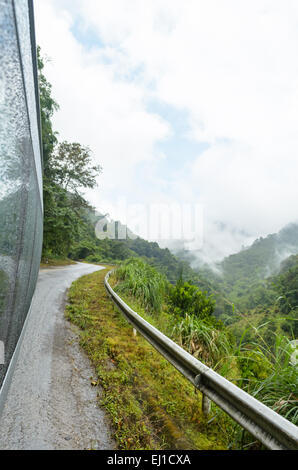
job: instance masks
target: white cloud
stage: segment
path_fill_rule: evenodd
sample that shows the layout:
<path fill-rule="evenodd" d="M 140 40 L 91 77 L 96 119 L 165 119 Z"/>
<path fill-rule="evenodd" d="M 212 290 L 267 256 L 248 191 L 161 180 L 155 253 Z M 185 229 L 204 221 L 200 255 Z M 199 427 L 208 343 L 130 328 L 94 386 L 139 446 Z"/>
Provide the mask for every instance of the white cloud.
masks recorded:
<path fill-rule="evenodd" d="M 52 59 L 46 66 L 46 75 L 53 87 L 53 95 L 61 107 L 54 119 L 54 126 L 59 131 L 61 139 L 76 141 L 88 146 L 93 150 L 94 159 L 104 167 L 104 175 L 99 179 L 103 192 L 107 198 L 111 191 L 124 191 L 132 186 L 135 166 L 141 162 L 154 159 L 155 155 L 153 149 L 154 143 L 166 137 L 170 131 L 168 124 L 157 115 L 149 114 L 144 107 L 142 90 L 135 83 L 119 80 L 116 76 L 118 61 L 107 65 L 103 60 L 103 52 L 94 50 L 87 52 L 72 34 L 73 19 L 68 12 L 55 6 L 55 2 L 41 0 L 37 5 L 37 41 L 41 45 L 42 51 Z M 96 203 L 97 195 L 89 192 L 92 202 Z"/>
<path fill-rule="evenodd" d="M 167 200 L 202 202 L 205 206 L 206 226 L 214 228 L 214 222 L 220 221 L 256 236 L 277 230 L 290 221 L 297 219 L 298 175 L 298 8 L 296 0 L 225 0 L 187 0 L 99 0 L 40 0 L 36 2 L 38 41 L 45 52 L 53 58 L 53 66 L 46 69 L 61 109 L 55 122 L 63 137 L 88 144 L 104 167 L 100 193 L 102 200 L 111 200 L 113 190 L 133 197 L 133 188 L 138 199 L 147 202 L 159 196 Z M 188 138 L 209 143 L 209 148 L 190 165 L 187 181 L 177 174 L 174 180 L 159 172 L 160 153 L 156 149 L 156 143 L 170 135 L 170 124 L 157 115 L 149 114 L 144 104 L 151 96 L 178 109 L 187 110 L 189 118 Z M 71 27 L 75 18 L 80 18 L 82 28 L 97 34 L 104 47 L 86 49 L 72 36 Z M 146 162 L 148 185 L 136 180 L 136 170 L 141 162 Z M 234 243 L 226 244 L 225 251 L 235 250 L 244 239 L 237 236 Z M 206 231 L 212 239 L 212 229 Z M 169 188 L 176 188 L 175 196 Z"/>

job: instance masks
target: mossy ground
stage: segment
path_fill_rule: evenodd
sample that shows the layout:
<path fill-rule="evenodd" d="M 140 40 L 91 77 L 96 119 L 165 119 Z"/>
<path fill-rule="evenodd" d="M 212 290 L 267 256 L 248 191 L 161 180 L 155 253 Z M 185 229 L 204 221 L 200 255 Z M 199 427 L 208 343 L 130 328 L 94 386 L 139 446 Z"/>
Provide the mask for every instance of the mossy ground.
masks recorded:
<path fill-rule="evenodd" d="M 108 268 L 83 277 L 72 284 L 69 293 L 69 304 L 66 310 L 67 318 L 80 327 L 81 335 L 80 342 L 95 367 L 98 376 L 94 380 L 103 388 L 103 394 L 98 398 L 99 404 L 105 408 L 111 416 L 114 428 L 114 436 L 121 450 L 155 449 L 188 449 L 209 450 L 226 449 L 228 436 L 223 432 L 222 417 L 206 420 L 201 413 L 201 394 L 195 391 L 193 386 L 164 359 L 140 335 L 134 336 L 132 328 L 116 308 L 108 296 L 103 283 Z"/>

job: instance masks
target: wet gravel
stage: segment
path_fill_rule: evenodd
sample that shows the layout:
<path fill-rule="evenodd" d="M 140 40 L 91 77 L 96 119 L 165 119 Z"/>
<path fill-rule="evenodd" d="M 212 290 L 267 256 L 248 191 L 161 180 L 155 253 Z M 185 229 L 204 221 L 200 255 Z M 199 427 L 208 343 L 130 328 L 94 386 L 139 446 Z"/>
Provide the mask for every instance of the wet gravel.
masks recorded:
<path fill-rule="evenodd" d="M 115 449 L 116 445 L 111 437 L 112 433 L 111 426 L 104 410 L 97 406 L 97 395 L 102 392 L 99 386 L 94 387 L 91 383 L 95 373 L 86 355 L 79 345 L 77 329 L 64 318 L 64 310 L 68 289 L 73 281 L 81 276 L 96 271 L 101 267 L 79 263 L 71 266 L 41 270 L 26 331 L 4 409 L 0 421 L 0 449 L 21 450 L 54 450 Z"/>

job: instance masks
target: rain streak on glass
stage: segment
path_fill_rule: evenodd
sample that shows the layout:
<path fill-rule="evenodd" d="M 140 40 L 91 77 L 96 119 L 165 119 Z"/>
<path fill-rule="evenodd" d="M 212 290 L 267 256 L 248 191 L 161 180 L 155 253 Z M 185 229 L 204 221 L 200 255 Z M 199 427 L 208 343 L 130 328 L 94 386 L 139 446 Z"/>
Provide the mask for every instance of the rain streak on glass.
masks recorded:
<path fill-rule="evenodd" d="M 0 173 L 0 340 L 2 356 L 5 350 L 5 364 L 0 366 L 0 388 L 3 381 L 27 316 L 36 283 L 40 261 L 42 242 L 42 183 L 41 154 L 39 134 L 39 120 L 37 102 L 36 83 L 34 31 L 32 20 L 32 3 L 27 0 L 0 0 Z"/>

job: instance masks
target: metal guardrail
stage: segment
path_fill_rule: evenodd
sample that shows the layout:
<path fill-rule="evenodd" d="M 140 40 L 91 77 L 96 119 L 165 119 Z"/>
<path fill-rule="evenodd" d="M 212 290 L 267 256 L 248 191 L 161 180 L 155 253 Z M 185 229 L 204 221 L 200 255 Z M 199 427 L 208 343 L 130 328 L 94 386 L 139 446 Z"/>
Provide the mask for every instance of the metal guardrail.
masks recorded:
<path fill-rule="evenodd" d="M 199 361 L 146 321 L 126 304 L 114 291 L 108 282 L 112 271 L 105 276 L 105 286 L 108 293 L 116 305 L 137 331 L 183 375 L 206 397 L 215 403 L 266 447 L 271 450 L 298 450 L 298 427 L 293 424 L 265 405 Z"/>

